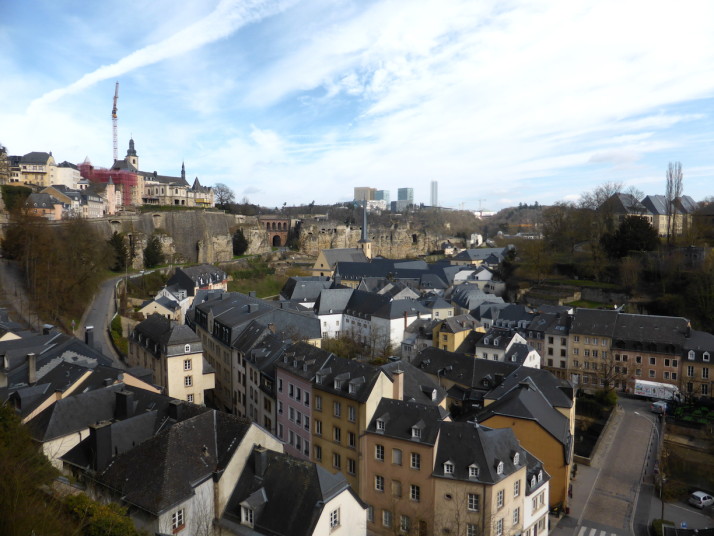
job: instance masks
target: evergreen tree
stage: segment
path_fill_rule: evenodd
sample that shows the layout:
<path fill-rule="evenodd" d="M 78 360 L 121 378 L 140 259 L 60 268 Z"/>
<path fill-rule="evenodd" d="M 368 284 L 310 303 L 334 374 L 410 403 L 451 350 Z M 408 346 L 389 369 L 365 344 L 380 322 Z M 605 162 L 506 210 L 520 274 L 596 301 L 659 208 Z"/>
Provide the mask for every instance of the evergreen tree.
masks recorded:
<path fill-rule="evenodd" d="M 653 227 L 645 218 L 638 216 L 627 216 L 614 232 L 604 234 L 601 240 L 602 247 L 607 253 L 610 258 L 621 258 L 627 255 L 631 251 L 653 251 L 658 247 L 659 243 L 658 233 Z"/>
<path fill-rule="evenodd" d="M 161 242 L 158 236 L 154 235 L 148 240 L 145 250 L 144 248 L 144 266 L 147 268 L 152 268 L 161 264 L 164 262 L 164 255 L 162 249 Z"/>
<path fill-rule="evenodd" d="M 237 256 L 242 255 L 247 251 L 249 244 L 244 234 L 242 229 L 238 229 L 238 230 L 233 236 L 233 254 Z"/>
<path fill-rule="evenodd" d="M 117 272 L 124 271 L 128 263 L 128 249 L 124 239 L 123 233 L 119 233 L 115 230 L 109 241 L 109 243 L 113 250 L 114 254 L 114 262 L 110 269 Z"/>

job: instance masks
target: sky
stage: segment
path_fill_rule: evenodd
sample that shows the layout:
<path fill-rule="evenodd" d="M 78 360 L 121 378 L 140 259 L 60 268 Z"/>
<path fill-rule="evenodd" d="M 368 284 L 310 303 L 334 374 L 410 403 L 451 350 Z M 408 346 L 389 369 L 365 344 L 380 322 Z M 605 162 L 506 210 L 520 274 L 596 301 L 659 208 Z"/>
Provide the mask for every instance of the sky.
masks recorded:
<path fill-rule="evenodd" d="M 714 2 L 707 0 L 658 1 L 486 0 L 206 0 L 199 2 L 172 0 L 87 2 L 83 0 L 0 0 L 0 141 L 11 155 L 50 150 L 57 161 L 80 163 L 88 157 L 95 167 L 111 167 L 113 150 L 111 112 L 115 83 L 119 82 L 118 117 L 119 158 L 123 158 L 133 137 L 142 170 L 177 176 L 184 161 L 188 179 L 198 176 L 203 185 L 226 184 L 242 199 L 265 207 L 350 201 L 357 185 L 389 190 L 394 201 L 399 187 L 413 187 L 415 202 L 430 204 L 430 181 L 438 181 L 438 205 L 454 208 L 496 210 L 521 203 L 570 201 L 606 182 L 619 182 L 648 194 L 664 194 L 667 163 L 680 160 L 684 171 L 684 193 L 698 201 L 714 194 Z"/>

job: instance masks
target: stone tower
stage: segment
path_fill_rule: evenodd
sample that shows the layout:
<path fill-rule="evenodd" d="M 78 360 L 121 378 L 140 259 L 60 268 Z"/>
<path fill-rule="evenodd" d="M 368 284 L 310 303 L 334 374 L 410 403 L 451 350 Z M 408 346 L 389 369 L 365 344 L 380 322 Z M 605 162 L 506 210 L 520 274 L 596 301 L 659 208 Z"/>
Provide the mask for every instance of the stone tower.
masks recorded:
<path fill-rule="evenodd" d="M 367 216 L 367 203 L 365 202 L 363 213 L 363 222 L 361 238 L 358 242 L 358 246 L 363 252 L 366 258 L 371 259 L 372 257 L 372 244 L 368 237 Z"/>

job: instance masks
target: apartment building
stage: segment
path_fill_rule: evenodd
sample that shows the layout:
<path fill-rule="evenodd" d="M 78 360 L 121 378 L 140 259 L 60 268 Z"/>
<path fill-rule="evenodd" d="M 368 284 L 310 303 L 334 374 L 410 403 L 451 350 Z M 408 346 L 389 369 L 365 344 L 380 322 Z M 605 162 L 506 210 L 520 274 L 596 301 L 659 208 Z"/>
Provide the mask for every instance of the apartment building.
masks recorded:
<path fill-rule="evenodd" d="M 187 326 L 178 324 L 158 314 L 152 314 L 145 320 L 136 325 L 129 339 L 129 352 L 127 358 L 128 364 L 133 367 L 142 367 L 152 372 L 153 383 L 162 387 L 168 396 L 197 404 L 204 404 L 206 391 L 212 390 L 215 386 L 215 371 L 203 358 L 203 346 L 199 337 Z"/>

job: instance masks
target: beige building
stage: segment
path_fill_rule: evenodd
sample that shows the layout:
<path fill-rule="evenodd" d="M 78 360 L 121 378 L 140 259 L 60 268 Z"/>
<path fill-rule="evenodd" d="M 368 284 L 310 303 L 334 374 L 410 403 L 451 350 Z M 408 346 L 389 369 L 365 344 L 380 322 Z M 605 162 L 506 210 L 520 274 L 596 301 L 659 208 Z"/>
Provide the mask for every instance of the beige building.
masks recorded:
<path fill-rule="evenodd" d="M 374 414 L 382 398 L 392 398 L 394 394 L 394 387 L 391 379 L 381 370 L 353 360 L 337 359 L 330 361 L 329 367 L 317 371 L 313 384 L 312 425 L 312 460 L 333 472 L 342 472 L 354 490 L 362 490 L 362 477 L 361 464 L 366 455 L 362 438 L 363 433 Z"/>
<path fill-rule="evenodd" d="M 313 267 L 311 275 L 320 276 L 327 276 L 332 277 L 336 266 L 338 262 L 368 262 L 369 260 L 362 248 L 339 248 L 337 249 L 325 249 L 320 251 Z M 357 283 L 351 286 L 357 287 Z"/>
<path fill-rule="evenodd" d="M 129 341 L 129 354 L 127 359 L 130 366 L 142 367 L 152 371 L 154 383 L 164 388 L 164 393 L 171 397 L 198 404 L 204 404 L 205 391 L 213 389 L 215 385 L 215 372 L 203 358 L 203 347 L 200 339 L 189 327 L 177 324 L 158 314 L 153 314 L 134 328 Z"/>

